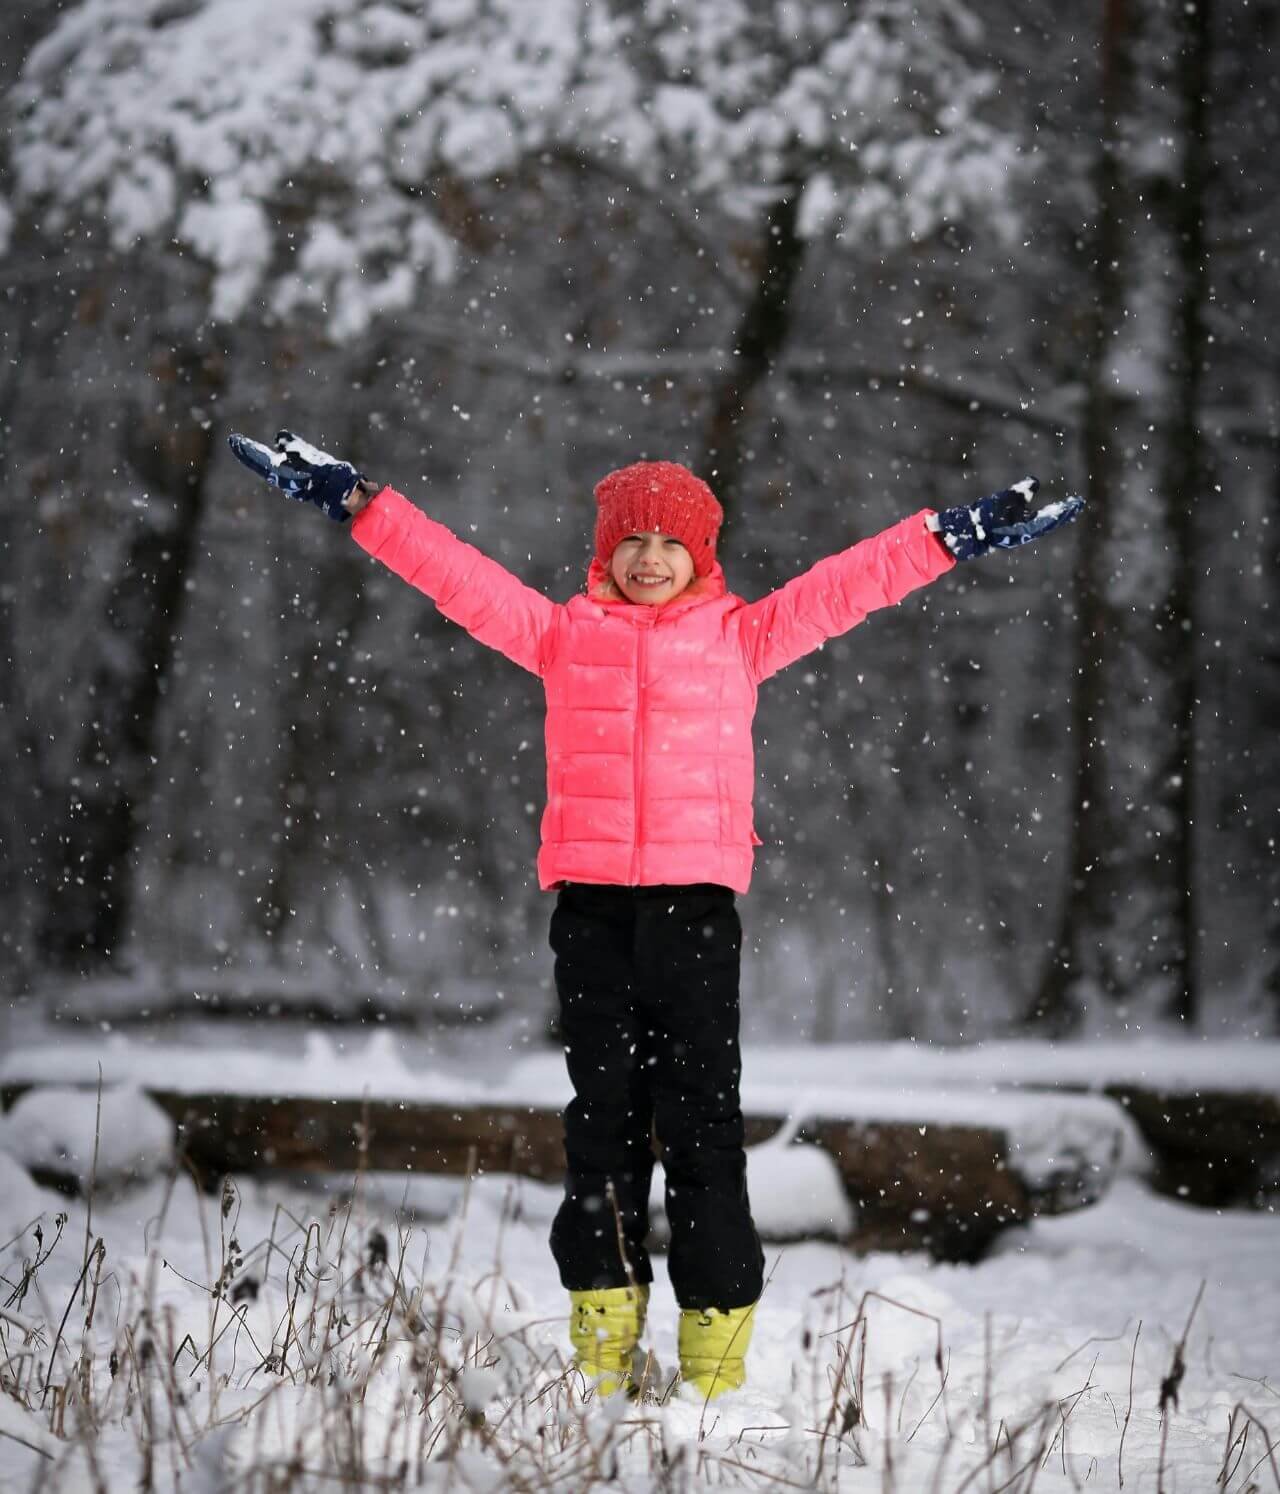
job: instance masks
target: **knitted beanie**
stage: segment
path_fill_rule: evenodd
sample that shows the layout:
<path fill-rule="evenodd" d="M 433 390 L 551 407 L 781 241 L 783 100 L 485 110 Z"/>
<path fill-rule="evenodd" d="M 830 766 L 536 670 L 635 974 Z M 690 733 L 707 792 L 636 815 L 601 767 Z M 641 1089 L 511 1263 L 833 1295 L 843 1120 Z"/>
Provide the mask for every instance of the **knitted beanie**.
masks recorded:
<path fill-rule="evenodd" d="M 638 462 L 607 474 L 594 488 L 598 508 L 595 535 L 595 555 L 602 566 L 608 567 L 615 547 L 629 533 L 659 532 L 678 538 L 692 557 L 696 577 L 708 576 L 715 562 L 716 538 L 723 519 L 723 511 L 707 484 L 682 465 L 666 461 Z"/>

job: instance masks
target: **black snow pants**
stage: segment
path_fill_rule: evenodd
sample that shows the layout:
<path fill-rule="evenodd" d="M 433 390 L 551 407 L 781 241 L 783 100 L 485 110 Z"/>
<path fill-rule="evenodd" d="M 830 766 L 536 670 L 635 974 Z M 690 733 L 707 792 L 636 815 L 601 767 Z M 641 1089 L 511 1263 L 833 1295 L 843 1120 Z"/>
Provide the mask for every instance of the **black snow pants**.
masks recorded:
<path fill-rule="evenodd" d="M 663 1150 L 670 1241 L 669 1272 L 680 1307 L 729 1309 L 755 1303 L 762 1289 L 763 1252 L 751 1218 L 745 1178 L 744 1131 L 740 1102 L 739 979 L 741 928 L 732 890 L 716 885 L 626 887 L 570 883 L 560 890 L 550 929 L 563 1042 L 575 1096 L 564 1114 L 567 1172 L 564 1200 L 553 1223 L 551 1243 L 563 1286 L 572 1291 L 627 1285 L 628 1265 L 639 1283 L 653 1280 L 646 1244 L 654 1129 Z"/>

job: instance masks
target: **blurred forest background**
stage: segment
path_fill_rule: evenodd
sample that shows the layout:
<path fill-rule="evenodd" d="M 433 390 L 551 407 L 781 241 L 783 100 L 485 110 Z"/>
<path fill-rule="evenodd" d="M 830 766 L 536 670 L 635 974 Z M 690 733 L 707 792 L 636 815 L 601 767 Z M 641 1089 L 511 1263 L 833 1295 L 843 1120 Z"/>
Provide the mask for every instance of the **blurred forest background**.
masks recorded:
<path fill-rule="evenodd" d="M 1241 0 L 838 4 L 833 0 L 86 0 L 39 4 L 0 4 L 0 762 L 0 982 L 11 997 L 88 986 L 330 1003 L 438 1015 L 549 1008 L 548 899 L 532 876 L 543 778 L 539 684 L 452 627 L 318 516 L 257 487 L 227 453 L 226 434 L 293 428 L 385 480 L 557 600 L 583 585 L 598 476 L 640 457 L 680 459 L 710 479 L 729 512 L 721 554 L 731 587 L 750 598 L 918 506 L 956 504 L 1035 472 L 1045 497 L 1087 496 L 1083 520 L 1031 550 L 964 568 L 793 667 L 763 690 L 758 723 L 757 878 L 744 904 L 747 1031 L 817 1039 L 1148 1029 L 1167 1020 L 1210 1032 L 1275 1031 L 1280 1011 L 1279 715 L 1280 309 L 1280 7 Z"/>

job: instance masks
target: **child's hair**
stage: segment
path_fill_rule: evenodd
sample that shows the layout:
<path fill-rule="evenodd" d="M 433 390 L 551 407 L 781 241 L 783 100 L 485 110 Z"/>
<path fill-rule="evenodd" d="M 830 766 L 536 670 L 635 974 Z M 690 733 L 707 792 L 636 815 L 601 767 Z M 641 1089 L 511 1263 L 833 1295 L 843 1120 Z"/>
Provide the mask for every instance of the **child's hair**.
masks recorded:
<path fill-rule="evenodd" d="M 600 600 L 615 601 L 624 601 L 629 600 L 617 585 L 609 569 L 605 567 L 605 572 L 593 591 L 593 597 Z"/>

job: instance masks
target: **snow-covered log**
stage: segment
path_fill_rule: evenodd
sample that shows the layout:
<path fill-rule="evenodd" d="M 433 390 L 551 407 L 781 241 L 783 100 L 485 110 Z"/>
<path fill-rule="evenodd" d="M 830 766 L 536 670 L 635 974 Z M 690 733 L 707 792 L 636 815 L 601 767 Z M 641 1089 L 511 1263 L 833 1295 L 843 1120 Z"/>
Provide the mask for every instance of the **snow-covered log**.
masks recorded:
<path fill-rule="evenodd" d="M 815 1091 L 804 1097 L 781 1089 L 747 1096 L 747 1140 L 757 1149 L 752 1176 L 771 1179 L 761 1203 L 762 1230 L 774 1239 L 829 1234 L 861 1248 L 926 1249 L 944 1259 L 977 1259 L 1001 1231 L 1034 1216 L 1082 1207 L 1106 1192 L 1132 1134 L 1122 1109 L 1101 1098 L 863 1091 Z M 374 1098 L 298 1084 L 311 1093 L 283 1094 L 274 1088 L 226 1090 L 203 1088 L 171 1087 L 183 1075 L 153 1052 L 145 1092 L 174 1122 L 185 1159 L 211 1185 L 225 1173 L 319 1173 L 367 1171 L 449 1175 L 510 1173 L 553 1182 L 564 1175 L 559 1086 L 526 1079 L 521 1097 L 502 1099 L 478 1085 L 427 1075 L 412 1098 Z M 843 1184 L 846 1208 L 824 1203 L 822 1189 L 809 1186 L 802 1208 L 791 1195 L 775 1197 L 778 1176 L 813 1178 L 806 1151 L 788 1168 L 782 1147 L 815 1148 L 828 1158 L 827 1170 Z M 18 1055 L 5 1066 L 0 1098 L 8 1106 L 32 1084 Z"/>

